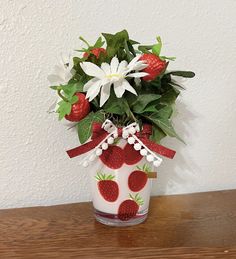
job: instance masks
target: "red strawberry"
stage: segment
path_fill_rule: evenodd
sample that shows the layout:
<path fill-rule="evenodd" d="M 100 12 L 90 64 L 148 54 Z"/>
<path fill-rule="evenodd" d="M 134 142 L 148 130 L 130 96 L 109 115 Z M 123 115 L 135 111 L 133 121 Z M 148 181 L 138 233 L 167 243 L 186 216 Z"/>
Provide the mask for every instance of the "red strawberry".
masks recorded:
<path fill-rule="evenodd" d="M 100 54 L 102 53 L 106 54 L 106 50 L 103 48 L 93 48 L 92 51 L 91 49 L 89 54 L 89 52 L 85 52 L 83 55 L 83 57 L 89 57 L 90 54 L 91 53 L 97 57 L 95 58 L 99 58 Z"/>
<path fill-rule="evenodd" d="M 142 78 L 144 81 L 148 81 L 153 80 L 164 71 L 167 65 L 167 63 L 165 60 L 161 60 L 157 55 L 150 53 L 146 53 L 142 55 L 139 60 L 145 61 L 148 65 L 145 69 L 142 70 L 142 71 L 147 73 L 150 74 Z"/>
<path fill-rule="evenodd" d="M 70 114 L 65 116 L 65 119 L 75 122 L 79 121 L 85 117 L 86 117 L 90 110 L 90 105 L 88 100 L 86 99 L 84 94 L 82 93 L 78 93 L 74 94 L 78 97 L 78 101 L 72 105 L 72 106 Z"/>
<path fill-rule="evenodd" d="M 124 148 L 123 151 L 124 149 L 124 162 L 128 165 L 133 165 L 139 162 L 143 157 L 140 153 L 140 152 L 135 150 L 133 146 L 134 145 L 132 145 L 128 143 L 127 143 Z"/>
<path fill-rule="evenodd" d="M 124 161 L 124 153 L 123 149 L 117 146 L 113 145 L 111 147 L 110 145 L 108 149 L 103 151 L 102 155 L 100 155 L 100 158 L 103 163 L 108 167 L 112 169 L 117 169 L 121 167 L 123 165 Z"/>
<path fill-rule="evenodd" d="M 107 175 L 100 173 L 99 172 L 95 178 L 98 180 L 98 188 L 100 193 L 105 200 L 109 202 L 113 202 L 117 200 L 119 193 L 119 189 L 118 185 L 114 180 L 113 182 L 114 176 L 110 175 Z"/>
<path fill-rule="evenodd" d="M 129 176 L 128 181 L 128 185 L 131 191 L 136 192 L 141 191 L 139 190 L 143 189 L 147 182 L 148 178 L 148 172 L 149 174 L 151 170 L 150 167 L 146 164 L 144 164 L 142 168 L 138 166 L 137 167 L 138 170 L 133 171 Z"/>
<path fill-rule="evenodd" d="M 126 200 L 121 203 L 118 209 L 118 218 L 123 221 L 126 221 L 136 216 L 137 213 L 139 209 L 139 206 L 143 205 L 143 201 L 139 194 L 137 194 L 133 197 L 132 195 L 129 195 L 131 199 Z"/>

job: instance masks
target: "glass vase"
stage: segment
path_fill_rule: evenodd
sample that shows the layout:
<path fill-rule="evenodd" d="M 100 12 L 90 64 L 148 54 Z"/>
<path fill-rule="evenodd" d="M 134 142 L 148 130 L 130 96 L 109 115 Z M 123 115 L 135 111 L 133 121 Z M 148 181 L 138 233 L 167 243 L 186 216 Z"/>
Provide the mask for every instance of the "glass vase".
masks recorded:
<path fill-rule="evenodd" d="M 152 167 L 140 153 L 139 151 L 134 150 L 133 146 L 121 139 L 118 143 L 109 146 L 90 166 L 91 181 L 92 199 L 95 217 L 100 223 L 112 226 L 127 226 L 139 224 L 147 218 L 151 189 L 151 178 L 155 174 Z"/>

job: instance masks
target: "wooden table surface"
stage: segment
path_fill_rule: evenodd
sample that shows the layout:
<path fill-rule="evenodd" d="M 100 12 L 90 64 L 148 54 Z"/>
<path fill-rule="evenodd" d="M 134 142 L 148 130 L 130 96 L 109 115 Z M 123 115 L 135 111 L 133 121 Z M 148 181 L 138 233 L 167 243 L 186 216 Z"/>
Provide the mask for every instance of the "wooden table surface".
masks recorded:
<path fill-rule="evenodd" d="M 91 203 L 84 203 L 44 207 L 40 207 L 4 210 L 0 210 L 0 258 L 84 258 L 168 258 L 236 258 L 236 190 L 193 194 L 156 197 L 151 198 L 150 213 L 146 222 L 136 226 L 123 228 L 108 227 L 94 221 Z"/>

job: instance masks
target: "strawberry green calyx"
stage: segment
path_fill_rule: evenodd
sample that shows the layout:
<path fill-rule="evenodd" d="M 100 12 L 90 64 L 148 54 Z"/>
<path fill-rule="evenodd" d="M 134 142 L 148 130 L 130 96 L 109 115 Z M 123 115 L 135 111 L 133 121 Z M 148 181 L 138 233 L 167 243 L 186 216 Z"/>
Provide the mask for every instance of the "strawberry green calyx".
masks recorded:
<path fill-rule="evenodd" d="M 148 174 L 149 173 L 151 172 L 151 167 L 147 164 L 145 163 L 142 167 L 140 166 L 136 166 L 137 169 L 144 172 Z"/>
<path fill-rule="evenodd" d="M 143 199 L 139 194 L 138 192 L 135 196 L 131 196 L 133 195 L 129 194 L 130 199 L 134 201 L 140 206 L 144 204 L 144 200 Z"/>
<path fill-rule="evenodd" d="M 156 40 L 157 38 L 157 44 L 153 45 L 152 49 L 152 53 L 158 56 L 160 56 L 162 45 L 162 41 L 160 36 L 157 36 Z"/>
<path fill-rule="evenodd" d="M 101 173 L 97 173 L 96 177 L 95 175 L 96 180 L 101 181 L 109 180 L 113 180 L 115 177 L 116 176 L 106 174 L 99 172 Z"/>

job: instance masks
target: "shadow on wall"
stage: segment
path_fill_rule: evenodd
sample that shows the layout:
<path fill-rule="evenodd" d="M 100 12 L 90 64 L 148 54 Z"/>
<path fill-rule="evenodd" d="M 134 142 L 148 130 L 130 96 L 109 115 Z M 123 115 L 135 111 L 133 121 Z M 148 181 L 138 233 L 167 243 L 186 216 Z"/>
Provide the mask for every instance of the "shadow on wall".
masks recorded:
<path fill-rule="evenodd" d="M 183 192 L 183 193 L 188 191 L 188 186 L 196 185 L 196 175 L 200 169 L 198 165 L 192 160 L 191 155 L 187 152 L 187 148 L 192 146 L 192 141 L 197 134 L 198 133 L 194 132 L 193 123 L 199 116 L 197 113 L 190 111 L 186 108 L 186 105 L 180 102 L 177 102 L 177 115 L 176 121 L 179 122 L 175 125 L 176 131 L 180 136 L 187 143 L 185 144 L 173 138 L 165 139 L 163 140 L 162 144 L 167 147 L 174 149 L 177 152 L 173 160 L 168 159 L 164 159 L 162 165 L 158 169 L 158 174 L 157 179 L 153 181 L 152 195 L 162 194 L 161 195 L 172 193 L 178 193 Z"/>

